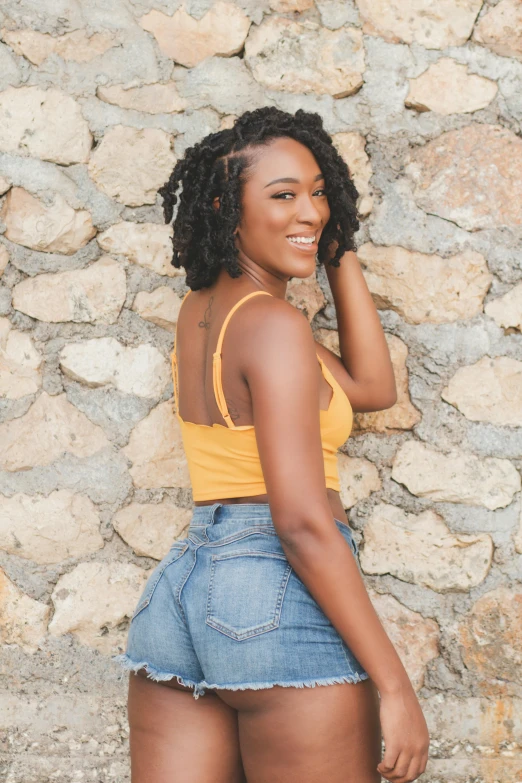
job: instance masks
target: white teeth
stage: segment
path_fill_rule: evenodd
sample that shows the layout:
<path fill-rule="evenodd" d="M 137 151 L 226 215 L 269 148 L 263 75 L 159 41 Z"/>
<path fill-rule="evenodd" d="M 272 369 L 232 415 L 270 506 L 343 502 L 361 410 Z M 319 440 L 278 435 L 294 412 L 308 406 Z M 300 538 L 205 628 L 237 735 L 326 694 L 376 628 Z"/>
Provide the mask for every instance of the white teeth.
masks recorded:
<path fill-rule="evenodd" d="M 311 244 L 315 242 L 315 237 L 288 237 L 289 241 L 296 243 Z"/>

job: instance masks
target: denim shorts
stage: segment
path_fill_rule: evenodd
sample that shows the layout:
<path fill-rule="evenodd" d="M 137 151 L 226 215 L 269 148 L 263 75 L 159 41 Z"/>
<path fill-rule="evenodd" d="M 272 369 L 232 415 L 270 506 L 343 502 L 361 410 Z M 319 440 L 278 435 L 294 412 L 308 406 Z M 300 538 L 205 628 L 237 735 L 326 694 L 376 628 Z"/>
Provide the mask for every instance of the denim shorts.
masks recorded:
<path fill-rule="evenodd" d="M 268 503 L 214 504 L 194 507 L 187 538 L 174 541 L 168 553 L 154 569 L 147 581 L 131 618 L 125 653 L 111 658 L 127 671 L 145 668 L 148 677 L 156 681 L 177 680 L 180 684 L 191 687 L 195 698 L 205 693 L 205 689 L 263 689 L 275 686 L 298 687 L 358 682 L 369 677 L 287 560 L 272 520 Z M 359 567 L 358 548 L 348 524 L 335 520 Z"/>

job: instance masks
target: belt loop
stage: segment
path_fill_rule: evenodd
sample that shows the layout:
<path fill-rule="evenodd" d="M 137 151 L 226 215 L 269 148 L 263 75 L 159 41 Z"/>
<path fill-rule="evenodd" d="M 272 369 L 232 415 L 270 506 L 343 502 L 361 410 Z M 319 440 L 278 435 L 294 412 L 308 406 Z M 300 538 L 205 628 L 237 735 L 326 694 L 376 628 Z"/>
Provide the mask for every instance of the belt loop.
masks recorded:
<path fill-rule="evenodd" d="M 216 511 L 218 508 L 223 506 L 223 504 L 221 503 L 214 503 L 211 508 L 210 518 L 209 525 L 213 525 L 215 521 L 215 515 Z"/>

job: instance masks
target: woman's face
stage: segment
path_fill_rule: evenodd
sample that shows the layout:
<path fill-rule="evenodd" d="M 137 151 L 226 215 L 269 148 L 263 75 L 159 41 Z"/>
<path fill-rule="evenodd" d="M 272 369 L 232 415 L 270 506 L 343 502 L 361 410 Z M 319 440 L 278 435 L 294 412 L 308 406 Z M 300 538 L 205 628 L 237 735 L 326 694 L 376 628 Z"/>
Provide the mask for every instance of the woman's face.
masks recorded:
<path fill-rule="evenodd" d="M 286 281 L 292 277 L 305 278 L 315 272 L 319 238 L 330 217 L 330 211 L 324 188 L 325 184 L 323 175 L 312 152 L 304 145 L 290 138 L 277 138 L 268 145 L 255 149 L 253 163 L 243 188 L 241 220 L 237 232 L 240 265 L 255 263 L 279 279 Z"/>

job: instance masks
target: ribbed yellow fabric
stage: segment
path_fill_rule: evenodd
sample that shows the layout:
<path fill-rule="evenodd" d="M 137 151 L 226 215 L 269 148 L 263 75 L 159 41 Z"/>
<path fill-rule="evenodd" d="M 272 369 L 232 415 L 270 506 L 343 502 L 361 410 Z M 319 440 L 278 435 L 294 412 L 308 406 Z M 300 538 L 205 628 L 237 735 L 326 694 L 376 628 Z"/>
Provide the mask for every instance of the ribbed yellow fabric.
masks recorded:
<path fill-rule="evenodd" d="M 221 363 L 221 348 L 226 327 L 235 310 L 252 296 L 264 294 L 272 295 L 265 291 L 254 291 L 242 298 L 232 307 L 223 323 L 213 357 L 213 385 L 217 403 L 226 425 L 218 423 L 207 425 L 183 420 L 179 414 L 179 398 L 176 347 L 176 334 L 171 355 L 176 413 L 179 423 L 192 486 L 193 499 L 197 501 L 260 495 L 266 492 L 256 439 L 254 425 L 235 425 L 229 414 L 222 386 Z M 353 423 L 353 412 L 349 401 L 342 389 L 317 353 L 325 380 L 332 386 L 333 394 L 327 410 L 320 410 L 320 424 L 326 487 L 340 491 L 337 458 L 338 449 L 349 437 Z M 190 289 L 183 300 L 189 295 Z"/>

